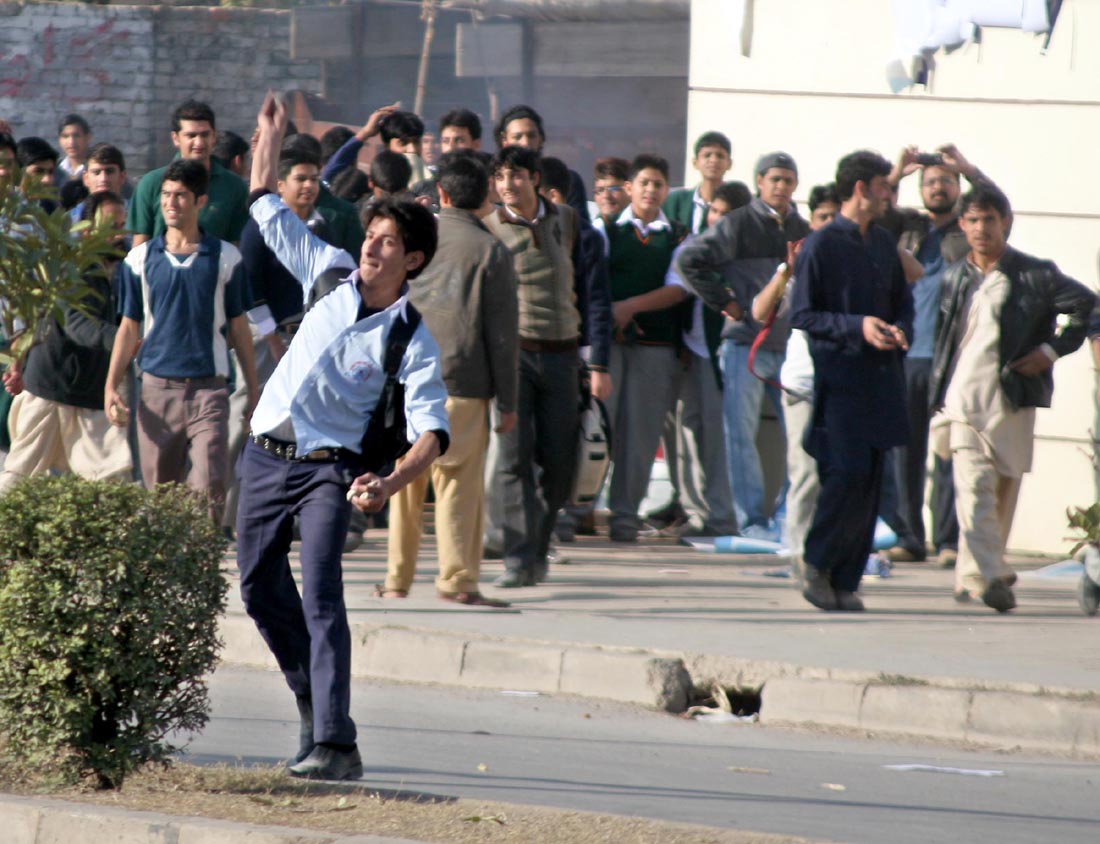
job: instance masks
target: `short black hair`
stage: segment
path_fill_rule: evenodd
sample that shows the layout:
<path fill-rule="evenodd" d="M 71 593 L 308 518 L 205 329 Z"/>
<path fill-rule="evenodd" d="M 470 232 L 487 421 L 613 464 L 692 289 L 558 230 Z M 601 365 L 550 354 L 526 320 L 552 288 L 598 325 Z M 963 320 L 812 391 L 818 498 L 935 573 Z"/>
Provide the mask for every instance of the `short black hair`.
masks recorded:
<path fill-rule="evenodd" d="M 448 153 L 440 158 L 437 177 L 439 187 L 447 193 L 453 206 L 460 209 L 473 211 L 481 207 L 485 202 L 489 188 L 489 179 L 487 170 L 475 156 L 452 153 Z"/>
<path fill-rule="evenodd" d="M 724 149 L 727 153 L 732 155 L 732 145 L 730 139 L 723 133 L 716 131 L 709 131 L 704 133 L 695 141 L 693 153 L 696 158 L 703 148 L 709 146 L 718 146 Z"/>
<path fill-rule="evenodd" d="M 120 196 L 113 192 L 109 191 L 99 191 L 87 197 L 81 210 L 80 219 L 83 221 L 94 221 L 97 213 L 104 205 L 115 204 L 125 206 L 124 200 Z"/>
<path fill-rule="evenodd" d="M 221 130 L 216 132 L 216 139 L 211 156 L 218 160 L 222 165 L 226 165 L 235 158 L 247 154 L 250 148 L 249 143 L 240 135 L 230 130 Z"/>
<path fill-rule="evenodd" d="M 960 200 L 960 215 L 965 213 L 972 207 L 984 210 L 992 210 L 1002 217 L 1008 217 L 1011 213 L 1011 205 L 1006 195 L 995 185 L 980 179 Z"/>
<path fill-rule="evenodd" d="M 309 155 L 320 161 L 322 156 L 321 145 L 317 139 L 306 133 L 298 133 L 284 138 L 280 147 L 280 156 L 304 154 Z"/>
<path fill-rule="evenodd" d="M 113 165 L 118 166 L 121 172 L 126 170 L 125 159 L 121 150 L 113 145 L 106 143 L 99 143 L 92 147 L 88 154 L 87 164 L 95 163 L 106 166 Z"/>
<path fill-rule="evenodd" d="M 356 134 L 346 126 L 338 125 L 332 127 L 322 134 L 320 141 L 321 147 L 321 160 L 325 163 L 351 138 Z"/>
<path fill-rule="evenodd" d="M 212 129 L 216 129 L 215 116 L 213 109 L 205 103 L 193 99 L 189 99 L 178 106 L 174 111 L 172 117 L 172 131 L 176 132 L 180 131 L 182 121 L 186 120 L 193 121 L 204 121 L 209 123 Z"/>
<path fill-rule="evenodd" d="M 726 203 L 731 210 L 748 205 L 752 200 L 752 194 L 747 185 L 739 181 L 722 182 L 715 190 L 714 200 L 720 200 Z"/>
<path fill-rule="evenodd" d="M 356 166 L 350 166 L 340 171 L 331 184 L 331 191 L 333 195 L 350 203 L 355 203 L 370 191 L 370 181 L 367 175 Z"/>
<path fill-rule="evenodd" d="M 91 135 L 91 128 L 87 120 L 80 115 L 75 113 L 71 113 L 64 116 L 58 124 L 58 135 L 60 136 L 68 126 L 76 125 L 82 132 L 87 135 Z"/>
<path fill-rule="evenodd" d="M 669 179 L 669 166 L 666 159 L 658 155 L 650 153 L 644 153 L 636 156 L 631 163 L 628 173 L 628 180 L 633 180 L 643 169 L 656 169 L 663 175 L 666 181 Z"/>
<path fill-rule="evenodd" d="M 184 159 L 177 159 L 167 166 L 164 172 L 162 183 L 169 181 L 180 183 L 192 193 L 196 199 L 206 194 L 209 178 L 207 168 L 197 161 Z"/>
<path fill-rule="evenodd" d="M 878 153 L 867 150 L 861 150 L 849 154 L 839 161 L 835 182 L 836 189 L 841 202 L 848 201 L 854 194 L 856 184 L 860 182 L 869 184 L 875 176 L 888 176 L 892 169 L 891 163 Z"/>
<path fill-rule="evenodd" d="M 6 132 L 0 132 L 0 149 L 7 149 L 11 150 L 13 154 L 17 154 L 17 144 L 15 138 L 10 134 Z"/>
<path fill-rule="evenodd" d="M 438 242 L 437 224 L 434 216 L 429 209 L 417 202 L 409 200 L 400 200 L 390 197 L 384 197 L 367 204 L 361 211 L 361 222 L 364 230 L 368 229 L 371 222 L 376 218 L 391 219 L 402 238 L 406 254 L 419 251 L 424 253 L 425 259 L 421 266 L 407 273 L 406 278 L 411 279 L 418 275 L 428 266 L 435 254 Z"/>
<path fill-rule="evenodd" d="M 472 140 L 480 140 L 482 132 L 481 121 L 477 114 L 466 108 L 456 108 L 443 115 L 439 121 L 439 129 L 440 135 L 446 127 L 451 126 L 468 130 Z"/>
<path fill-rule="evenodd" d="M 572 184 L 572 176 L 567 166 L 562 160 L 555 157 L 542 157 L 541 162 L 541 172 L 540 187 L 546 189 L 555 189 L 565 198 L 569 195 Z"/>
<path fill-rule="evenodd" d="M 594 166 L 594 179 L 610 178 L 622 181 L 626 181 L 629 174 L 630 164 L 627 160 L 620 157 L 611 156 L 597 159 Z"/>
<path fill-rule="evenodd" d="M 539 113 L 529 106 L 520 104 L 511 107 L 502 114 L 496 125 L 494 132 L 498 146 L 503 146 L 505 142 L 504 136 L 509 123 L 516 120 L 529 119 L 535 123 L 541 139 L 545 141 L 545 133 L 543 121 Z"/>
<path fill-rule="evenodd" d="M 501 147 L 493 157 L 491 168 L 491 172 L 494 176 L 504 169 L 525 169 L 532 175 L 541 173 L 541 158 L 539 153 L 529 148 L 513 145 Z"/>
<path fill-rule="evenodd" d="M 287 178 L 295 166 L 302 165 L 311 165 L 320 169 L 320 159 L 309 151 L 300 147 L 296 147 L 285 153 L 280 155 L 277 165 L 277 178 L 281 181 Z"/>
<path fill-rule="evenodd" d="M 831 183 L 824 185 L 818 185 L 813 187 L 810 192 L 808 200 L 808 206 L 812 214 L 817 207 L 823 203 L 833 203 L 839 207 L 840 203 L 840 199 L 835 183 Z"/>
<path fill-rule="evenodd" d="M 424 123 L 419 116 L 412 112 L 406 111 L 395 111 L 383 119 L 380 126 L 380 132 L 383 142 L 388 146 L 391 140 L 402 140 L 410 138 L 422 138 L 425 131 Z"/>
<path fill-rule="evenodd" d="M 471 155 L 477 159 L 486 170 L 491 177 L 493 169 L 494 154 L 485 150 L 468 150 L 461 153 Z"/>
<path fill-rule="evenodd" d="M 70 211 L 87 198 L 90 192 L 81 180 L 77 179 L 70 179 L 59 188 L 58 197 L 62 209 L 66 211 Z"/>
<path fill-rule="evenodd" d="M 24 168 L 37 162 L 49 159 L 56 164 L 60 154 L 47 141 L 40 137 L 34 136 L 29 136 L 19 140 L 15 148 L 16 158 L 19 165 Z"/>
<path fill-rule="evenodd" d="M 382 150 L 376 154 L 370 165 L 370 178 L 373 186 L 391 194 L 407 191 L 412 174 L 412 168 L 408 160 L 403 154 L 387 150 Z"/>

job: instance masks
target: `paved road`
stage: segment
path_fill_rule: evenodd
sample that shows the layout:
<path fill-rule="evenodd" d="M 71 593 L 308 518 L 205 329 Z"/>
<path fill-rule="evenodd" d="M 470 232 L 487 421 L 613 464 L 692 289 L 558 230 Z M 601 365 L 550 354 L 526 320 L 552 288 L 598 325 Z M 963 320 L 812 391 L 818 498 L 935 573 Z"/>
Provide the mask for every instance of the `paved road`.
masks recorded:
<path fill-rule="evenodd" d="M 942 842 L 1093 844 L 1100 839 L 1100 764 L 1019 754 L 974 753 L 928 745 L 908 745 L 738 725 L 691 722 L 626 706 L 567 698 L 527 697 L 434 686 L 355 682 L 352 699 L 367 770 L 365 781 L 380 787 L 649 817 L 790 834 L 853 844 L 936 844 Z M 213 719 L 189 751 L 195 761 L 276 762 L 293 752 L 297 734 L 296 710 L 278 673 L 223 668 L 212 679 Z M 1000 772 L 1002 776 L 897 771 L 883 766 L 912 764 Z"/>

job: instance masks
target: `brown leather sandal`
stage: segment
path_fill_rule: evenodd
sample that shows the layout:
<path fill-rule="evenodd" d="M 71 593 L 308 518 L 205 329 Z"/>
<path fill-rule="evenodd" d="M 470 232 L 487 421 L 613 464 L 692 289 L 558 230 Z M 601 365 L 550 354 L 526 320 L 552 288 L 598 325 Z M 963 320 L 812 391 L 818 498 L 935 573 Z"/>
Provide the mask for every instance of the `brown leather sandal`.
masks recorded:
<path fill-rule="evenodd" d="M 384 584 L 376 584 L 373 591 L 372 596 L 378 598 L 390 599 L 395 598 L 408 598 L 408 590 L 392 589 L 386 589 Z"/>
<path fill-rule="evenodd" d="M 496 608 L 506 608 L 511 607 L 509 603 L 504 601 L 487 597 L 477 591 L 469 592 L 449 592 L 437 591 L 438 597 L 443 600 L 464 605 L 473 606 L 482 606 Z"/>

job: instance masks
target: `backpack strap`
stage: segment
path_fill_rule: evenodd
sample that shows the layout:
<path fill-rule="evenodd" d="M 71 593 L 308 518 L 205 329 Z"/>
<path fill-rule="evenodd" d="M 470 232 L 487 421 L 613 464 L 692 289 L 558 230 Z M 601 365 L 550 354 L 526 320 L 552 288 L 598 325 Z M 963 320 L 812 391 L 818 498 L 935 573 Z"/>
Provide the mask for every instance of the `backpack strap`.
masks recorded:
<path fill-rule="evenodd" d="M 392 400 L 397 382 L 397 375 L 409 343 L 421 321 L 421 315 L 411 303 L 406 303 L 404 316 L 397 319 L 392 326 L 386 340 L 386 349 L 383 362 L 383 368 L 386 378 L 383 388 L 381 400 L 385 402 L 385 415 L 384 424 L 388 428 L 394 424 L 398 403 Z"/>
<path fill-rule="evenodd" d="M 395 376 L 399 368 L 410 341 L 421 321 L 421 315 L 411 303 L 406 303 L 405 309 L 406 314 L 395 321 L 387 337 L 385 354 L 382 368 L 388 377 Z"/>

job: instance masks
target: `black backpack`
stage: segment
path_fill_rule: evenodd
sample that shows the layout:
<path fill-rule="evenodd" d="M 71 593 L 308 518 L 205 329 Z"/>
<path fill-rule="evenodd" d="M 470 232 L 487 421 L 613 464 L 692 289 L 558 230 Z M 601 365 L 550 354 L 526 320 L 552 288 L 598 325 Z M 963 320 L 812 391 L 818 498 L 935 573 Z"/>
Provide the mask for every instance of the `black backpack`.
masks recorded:
<path fill-rule="evenodd" d="M 387 337 L 383 365 L 385 380 L 378 403 L 372 413 L 362 440 L 360 464 L 361 471 L 382 475 L 388 474 L 396 461 L 410 449 L 411 445 L 407 438 L 405 410 L 405 386 L 397 380 L 397 373 L 408 345 L 421 321 L 421 316 L 411 303 L 405 303 L 406 316 L 398 318 L 393 324 Z"/>

